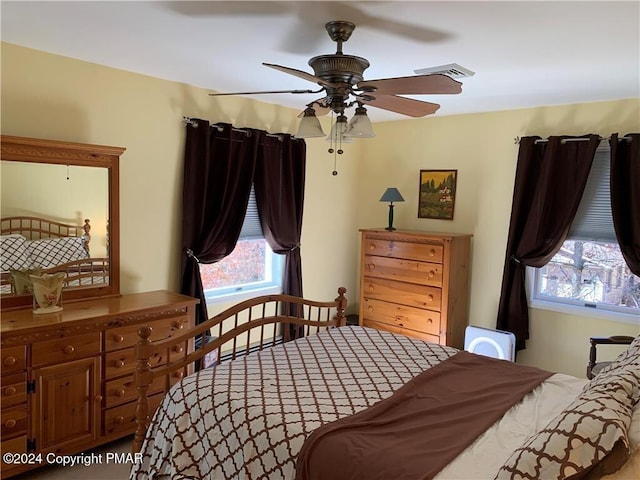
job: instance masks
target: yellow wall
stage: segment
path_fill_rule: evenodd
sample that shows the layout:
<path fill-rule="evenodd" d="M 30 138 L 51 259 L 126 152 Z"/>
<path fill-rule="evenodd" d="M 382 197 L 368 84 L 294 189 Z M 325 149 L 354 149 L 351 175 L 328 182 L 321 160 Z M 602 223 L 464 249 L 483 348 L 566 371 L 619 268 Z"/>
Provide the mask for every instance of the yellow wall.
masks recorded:
<path fill-rule="evenodd" d="M 3 43 L 1 47 L 1 134 L 53 139 L 127 147 L 120 161 L 121 281 L 121 292 L 128 293 L 160 289 L 179 290 L 182 160 L 185 127 L 181 123 L 184 116 L 262 129 L 272 132 L 295 132 L 298 111 L 238 98 L 211 98 L 206 90 Z M 333 160 L 324 141 L 308 143 L 306 190 L 301 253 L 303 258 L 304 296 L 320 300 L 333 299 L 339 286 L 345 286 L 353 296 L 357 282 L 354 259 L 356 254 L 355 229 L 357 218 L 356 182 L 358 145 L 350 146 L 339 161 L 339 175 L 332 176 Z"/>
<path fill-rule="evenodd" d="M 338 176 L 332 176 L 333 158 L 326 151 L 328 144 L 315 138 L 308 141 L 307 171 L 302 246 L 305 297 L 320 299 L 334 298 L 337 286 L 346 286 L 353 310 L 357 298 L 358 250 L 358 228 L 385 226 L 388 206 L 377 201 L 387 186 L 398 186 L 406 201 L 395 206 L 396 224 L 399 228 L 473 233 L 470 324 L 494 327 L 497 309 L 517 152 L 515 136 L 621 132 L 640 131 L 640 99 L 631 100 L 391 122 L 373 125 L 378 136 L 345 146 L 346 153 L 338 161 Z M 165 288 L 177 290 L 179 269 L 181 170 L 184 135 L 182 115 L 275 131 L 295 132 L 297 111 L 239 98 L 210 98 L 204 89 L 121 71 L 2 43 L 2 133 L 127 147 L 121 162 L 121 237 L 122 291 L 126 293 Z M 639 326 L 533 310 L 530 343 L 518 360 L 583 377 L 590 334 L 637 334 Z M 458 169 L 458 193 L 453 221 L 417 219 L 418 178 L 420 169 Z"/>
<path fill-rule="evenodd" d="M 640 131 L 640 99 L 584 104 L 421 119 L 375 125 L 377 137 L 361 144 L 362 152 L 358 199 L 360 205 L 358 223 L 361 228 L 385 225 L 388 206 L 377 201 L 386 187 L 395 185 L 406 200 L 394 206 L 396 228 L 473 233 L 470 324 L 495 328 L 510 214 L 518 147 L 514 137 L 596 133 L 606 137 L 614 132 L 624 133 Z M 531 337 L 526 349 L 519 354 L 517 361 L 584 377 L 590 336 L 617 334 L 637 335 L 640 331 L 640 317 L 635 325 L 531 309 Z M 458 174 L 454 216 L 452 220 L 417 219 L 419 174 L 420 169 L 456 169 Z M 446 103 L 446 96 L 438 98 Z"/>

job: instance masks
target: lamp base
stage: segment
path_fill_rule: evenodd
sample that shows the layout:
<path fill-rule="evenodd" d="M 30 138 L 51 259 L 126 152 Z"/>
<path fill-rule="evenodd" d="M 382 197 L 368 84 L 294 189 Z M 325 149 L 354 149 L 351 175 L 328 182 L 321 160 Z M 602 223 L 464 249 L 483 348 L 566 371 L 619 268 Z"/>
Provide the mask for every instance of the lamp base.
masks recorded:
<path fill-rule="evenodd" d="M 388 231 L 392 231 L 396 229 L 393 227 L 394 213 L 394 207 L 393 202 L 390 202 L 389 206 L 388 221 L 388 227 L 386 227 L 387 232 Z"/>

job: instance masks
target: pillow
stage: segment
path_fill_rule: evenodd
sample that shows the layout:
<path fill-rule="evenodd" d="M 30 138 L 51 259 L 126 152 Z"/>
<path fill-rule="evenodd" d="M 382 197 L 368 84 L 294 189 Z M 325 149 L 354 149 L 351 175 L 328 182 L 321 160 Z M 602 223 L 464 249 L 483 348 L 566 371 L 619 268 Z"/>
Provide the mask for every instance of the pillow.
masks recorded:
<path fill-rule="evenodd" d="M 515 450 L 494 479 L 576 479 L 602 476 L 617 471 L 626 461 L 629 455 L 629 446 L 628 431 L 632 415 L 632 409 L 637 398 L 639 386 L 635 382 L 635 378 L 630 372 L 622 372 L 593 383 L 559 414 L 544 428 L 525 441 L 523 445 Z"/>
<path fill-rule="evenodd" d="M 0 267 L 1 271 L 6 272 L 13 270 L 21 270 L 31 268 L 32 264 L 27 247 L 27 239 L 23 236 L 18 234 L 0 235 Z"/>
<path fill-rule="evenodd" d="M 50 268 L 76 260 L 84 259 L 89 257 L 87 250 L 85 249 L 83 237 L 63 237 L 61 238 L 48 238 L 27 242 L 27 247 L 34 266 L 45 268 Z"/>
<path fill-rule="evenodd" d="M 638 378 L 638 382 L 640 382 L 640 334 L 632 342 L 625 351 L 622 352 L 613 362 L 601 369 L 597 376 L 593 378 L 595 380 L 600 377 L 607 376 L 623 370 L 630 370 L 635 372 Z"/>

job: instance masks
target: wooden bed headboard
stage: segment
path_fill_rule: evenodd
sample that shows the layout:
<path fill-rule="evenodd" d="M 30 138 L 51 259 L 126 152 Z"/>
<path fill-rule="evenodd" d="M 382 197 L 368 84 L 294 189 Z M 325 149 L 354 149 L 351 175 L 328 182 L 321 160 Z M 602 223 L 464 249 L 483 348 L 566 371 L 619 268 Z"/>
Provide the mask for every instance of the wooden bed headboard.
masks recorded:
<path fill-rule="evenodd" d="M 233 360 L 237 357 L 254 351 L 272 347 L 282 342 L 305 336 L 323 329 L 345 326 L 347 301 L 345 287 L 340 287 L 334 301 L 322 302 L 286 295 L 267 295 L 250 299 L 233 306 L 195 327 L 179 335 L 155 342 L 149 340 L 153 329 L 147 325 L 138 330 L 139 339 L 136 348 L 136 363 L 135 383 L 138 394 L 136 417 L 137 428 L 134 436 L 133 451 L 139 452 L 152 414 L 147 394 L 154 380 L 160 377 L 168 379 L 172 373 L 189 374 L 210 352 L 216 352 L 217 361 Z M 196 339 L 211 334 L 211 339 L 193 350 Z M 175 361 L 171 360 L 171 352 L 190 352 Z M 284 326 L 284 335 L 278 335 L 278 325 Z M 159 357 L 168 360 L 158 364 Z M 265 327 L 273 327 L 265 333 Z"/>
<path fill-rule="evenodd" d="M 85 219 L 83 225 L 79 225 L 67 224 L 53 221 L 43 218 L 28 216 L 14 216 L 0 219 L 0 235 L 18 234 L 22 235 L 28 240 L 37 240 L 47 238 L 52 238 L 75 237 L 83 236 L 85 249 L 89 254 L 89 244 L 91 237 L 90 233 L 91 227 L 89 219 Z"/>

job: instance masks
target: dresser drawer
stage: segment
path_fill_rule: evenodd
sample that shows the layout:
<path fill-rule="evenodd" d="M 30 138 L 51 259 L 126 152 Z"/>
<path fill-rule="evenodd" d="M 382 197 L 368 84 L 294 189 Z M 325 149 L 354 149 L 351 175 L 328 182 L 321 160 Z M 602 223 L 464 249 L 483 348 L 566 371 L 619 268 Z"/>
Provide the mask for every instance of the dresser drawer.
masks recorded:
<path fill-rule="evenodd" d="M 27 430 L 27 407 L 26 404 L 4 409 L 3 408 L 0 415 L 1 417 L 1 437 L 3 442 L 7 439 L 26 434 Z"/>
<path fill-rule="evenodd" d="M 2 377 L 2 383 L 0 391 L 0 404 L 1 408 L 4 408 L 22 403 L 26 403 L 26 373 L 18 373 L 16 374 L 6 375 Z"/>
<path fill-rule="evenodd" d="M 168 318 L 151 322 L 115 328 L 107 330 L 105 334 L 105 351 L 112 351 L 134 346 L 137 344 L 139 338 L 137 334 L 138 330 L 144 326 L 151 326 L 152 332 L 150 339 L 156 341 L 171 337 L 177 333 L 182 333 L 183 329 L 189 328 L 189 315 L 182 315 L 171 318 Z"/>
<path fill-rule="evenodd" d="M 135 354 L 135 346 L 127 349 L 107 353 L 105 356 L 105 375 L 106 379 L 111 379 L 120 377 L 126 375 L 130 375 L 136 370 L 137 366 Z M 167 359 L 166 355 L 157 355 L 149 359 L 149 362 L 152 367 L 167 363 Z"/>
<path fill-rule="evenodd" d="M 365 298 L 363 308 L 364 318 L 378 322 L 388 324 L 400 328 L 404 328 L 439 336 L 440 332 L 440 313 L 438 312 L 410 307 L 403 305 Z"/>
<path fill-rule="evenodd" d="M 364 259 L 363 270 L 363 274 L 367 276 L 412 283 L 423 285 L 442 286 L 442 265 L 434 263 L 430 263 L 407 260 L 366 255 Z"/>
<path fill-rule="evenodd" d="M 6 440 L 2 439 L 1 448 L 2 453 L 27 453 L 27 434 Z M 7 477 L 12 470 L 16 470 L 22 467 L 20 464 L 14 463 L 7 464 L 3 461 L 0 470 L 3 473 L 2 478 L 5 478 L 5 473 Z"/>
<path fill-rule="evenodd" d="M 32 347 L 32 366 L 37 367 L 49 364 L 59 363 L 99 355 L 101 351 L 101 332 L 94 332 L 85 334 L 59 338 L 52 340 L 34 343 Z"/>
<path fill-rule="evenodd" d="M 104 434 L 109 435 L 114 433 L 129 432 L 133 433 L 136 428 L 135 415 L 137 402 L 131 402 L 131 403 L 109 409 L 104 412 Z M 164 393 L 159 393 L 148 398 L 149 406 L 149 414 L 152 416 L 164 397 Z"/>
<path fill-rule="evenodd" d="M 138 397 L 133 374 L 129 376 L 106 382 L 105 390 L 106 402 L 105 404 L 107 408 L 136 400 Z M 165 390 L 166 386 L 166 377 L 157 377 L 150 386 L 148 391 L 150 395 L 155 392 L 161 392 Z"/>
<path fill-rule="evenodd" d="M 436 311 L 440 311 L 441 305 L 441 296 L 442 292 L 441 288 L 428 286 L 405 283 L 365 276 L 363 281 L 361 294 L 365 297 L 402 304 L 419 308 L 424 308 Z"/>
<path fill-rule="evenodd" d="M 441 343 L 441 340 L 439 336 L 433 335 L 404 328 L 402 328 L 392 325 L 384 323 L 380 323 L 366 319 L 363 322 L 363 326 L 380 330 L 387 331 L 392 333 L 405 335 L 411 337 L 434 343 Z"/>
<path fill-rule="evenodd" d="M 5 347 L 1 348 L 2 366 L 2 374 L 23 371 L 26 367 L 26 345 L 19 345 L 21 346 Z"/>
<path fill-rule="evenodd" d="M 382 256 L 422 261 L 438 263 L 442 263 L 443 259 L 443 246 L 434 244 L 416 243 L 400 241 L 378 239 L 366 238 L 364 244 L 364 254 L 369 255 Z"/>

